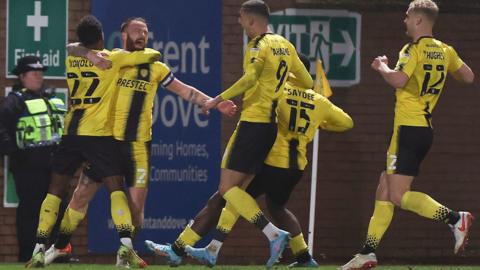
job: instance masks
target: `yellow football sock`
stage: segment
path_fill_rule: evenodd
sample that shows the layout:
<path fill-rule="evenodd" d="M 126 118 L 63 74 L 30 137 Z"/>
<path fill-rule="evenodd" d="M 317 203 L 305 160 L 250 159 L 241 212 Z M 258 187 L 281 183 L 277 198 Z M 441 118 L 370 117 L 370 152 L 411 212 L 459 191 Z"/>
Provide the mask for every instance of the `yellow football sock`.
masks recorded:
<path fill-rule="evenodd" d="M 232 229 L 239 217 L 239 214 L 231 204 L 227 202 L 225 207 L 223 208 L 217 225 L 217 229 L 222 232 L 228 234 Z"/>
<path fill-rule="evenodd" d="M 111 213 L 113 222 L 117 231 L 118 231 L 120 238 L 125 237 L 130 237 L 133 230 L 133 228 L 130 209 L 128 205 L 127 197 L 123 191 L 115 191 L 110 194 L 111 200 Z"/>
<path fill-rule="evenodd" d="M 132 225 L 132 230 L 133 228 L 131 238 L 134 239 L 138 234 L 141 228 L 138 226 L 136 226 Z"/>
<path fill-rule="evenodd" d="M 77 211 L 69 207 L 66 210 L 60 225 L 60 232 L 64 234 L 71 234 L 75 231 L 79 224 L 84 218 L 85 217 L 85 213 Z"/>
<path fill-rule="evenodd" d="M 38 237 L 40 242 L 43 239 L 48 239 L 53 228 L 56 222 L 58 215 L 59 207 L 61 202 L 60 198 L 54 195 L 48 193 L 41 206 L 39 218 L 39 224 L 37 230 L 37 239 Z"/>
<path fill-rule="evenodd" d="M 200 237 L 190 226 L 187 226 L 182 232 L 176 240 L 175 243 L 178 247 L 193 246 L 201 239 L 201 235 Z"/>
<path fill-rule="evenodd" d="M 244 218 L 251 223 L 256 223 L 259 217 L 263 215 L 256 201 L 246 192 L 238 187 L 235 186 L 227 191 L 223 196 L 226 201 L 231 204 L 234 209 Z"/>
<path fill-rule="evenodd" d="M 384 234 L 388 228 L 390 224 L 393 217 L 394 211 L 394 207 L 393 203 L 386 201 L 381 201 L 375 200 L 375 206 L 374 211 L 369 224 L 368 228 L 366 244 L 371 248 L 376 249 Z"/>
<path fill-rule="evenodd" d="M 446 220 L 450 211 L 448 208 L 440 204 L 428 195 L 424 193 L 411 191 L 404 192 L 401 202 L 401 208 L 407 210 L 414 212 L 421 216 L 428 218 L 442 221 Z"/>
<path fill-rule="evenodd" d="M 289 246 L 292 252 L 292 253 L 295 257 L 299 254 L 306 252 L 308 252 L 308 247 L 305 241 L 302 233 L 301 233 L 296 236 L 292 238 L 289 242 Z"/>

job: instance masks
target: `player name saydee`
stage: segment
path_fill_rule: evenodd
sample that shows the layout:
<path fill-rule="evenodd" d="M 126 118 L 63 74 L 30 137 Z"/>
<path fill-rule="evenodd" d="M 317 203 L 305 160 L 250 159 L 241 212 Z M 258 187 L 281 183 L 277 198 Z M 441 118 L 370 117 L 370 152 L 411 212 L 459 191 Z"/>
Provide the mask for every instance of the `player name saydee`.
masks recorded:
<path fill-rule="evenodd" d="M 287 48 L 271 48 L 272 52 L 274 56 L 283 55 L 290 55 L 289 49 Z"/>
<path fill-rule="evenodd" d="M 147 91 L 147 85 L 150 85 L 150 83 L 145 81 L 137 80 L 127 79 L 120 78 L 117 82 L 117 86 L 121 86 L 129 88 L 133 88 L 137 90 L 143 90 Z"/>
<path fill-rule="evenodd" d="M 286 88 L 288 92 L 288 95 L 295 96 L 299 96 L 306 99 L 310 100 L 314 100 L 314 95 L 310 93 L 306 93 L 306 92 L 299 89 Z"/>

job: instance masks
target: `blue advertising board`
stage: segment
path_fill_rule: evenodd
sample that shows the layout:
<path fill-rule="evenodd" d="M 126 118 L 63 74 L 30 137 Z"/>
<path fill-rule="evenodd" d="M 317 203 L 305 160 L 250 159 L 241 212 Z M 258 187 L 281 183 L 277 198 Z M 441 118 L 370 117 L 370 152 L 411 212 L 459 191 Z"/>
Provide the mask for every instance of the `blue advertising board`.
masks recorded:
<path fill-rule="evenodd" d="M 150 183 L 146 205 L 144 226 L 135 240 L 134 245 L 141 253 L 145 251 L 142 242 L 146 239 L 162 242 L 172 242 L 187 224 L 203 206 L 209 197 L 217 188 L 220 169 L 220 115 L 212 111 L 209 117 L 202 115 L 200 108 L 189 103 L 165 89 L 159 87 L 155 101 L 153 133 L 151 156 Z M 121 47 L 121 35 L 119 31 L 121 23 L 129 17 L 143 17 L 148 21 L 149 37 L 148 47 L 158 50 L 163 54 L 163 62 L 169 66 L 176 78 L 197 88 L 211 96 L 218 94 L 221 89 L 221 32 L 222 4 L 221 0 L 209 0 L 207 6 L 205 1 L 182 0 L 170 1 L 138 0 L 133 3 L 129 0 L 93 0 L 92 5 L 92 13 L 103 23 L 107 49 Z M 110 216 L 110 200 L 106 191 L 101 189 L 90 204 L 88 216 L 88 247 L 90 252 L 103 253 L 115 252 L 120 244 Z"/>

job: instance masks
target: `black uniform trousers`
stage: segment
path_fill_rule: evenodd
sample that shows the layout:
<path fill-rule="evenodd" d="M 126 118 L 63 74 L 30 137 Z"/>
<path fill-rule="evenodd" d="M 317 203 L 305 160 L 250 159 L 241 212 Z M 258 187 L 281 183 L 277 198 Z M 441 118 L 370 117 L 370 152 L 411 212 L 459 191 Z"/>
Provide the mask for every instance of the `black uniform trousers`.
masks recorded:
<path fill-rule="evenodd" d="M 19 202 L 16 214 L 16 220 L 17 238 L 19 250 L 19 254 L 18 261 L 25 262 L 31 258 L 36 241 L 36 233 L 38 225 L 41 205 L 47 194 L 51 178 L 51 155 L 54 150 L 49 147 L 45 147 L 45 149 L 36 149 L 33 151 L 19 151 L 11 156 L 10 161 L 10 167 L 15 183 L 16 190 Z M 58 229 L 66 204 L 66 200 L 62 200 L 62 204 L 59 210 L 59 216 L 57 220 L 57 224 L 51 235 L 52 241 L 56 236 Z"/>

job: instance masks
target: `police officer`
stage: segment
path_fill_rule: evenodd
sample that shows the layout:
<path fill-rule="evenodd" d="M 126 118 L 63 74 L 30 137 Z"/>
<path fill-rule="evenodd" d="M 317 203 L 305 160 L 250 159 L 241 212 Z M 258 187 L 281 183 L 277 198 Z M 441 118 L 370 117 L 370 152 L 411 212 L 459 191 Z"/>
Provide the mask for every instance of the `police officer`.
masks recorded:
<path fill-rule="evenodd" d="M 19 261 L 27 261 L 31 256 L 35 241 L 36 229 L 38 225 L 38 217 L 41 204 L 47 192 L 51 175 L 51 167 L 50 160 L 63 132 L 63 117 L 66 111 L 65 103 L 53 94 L 45 90 L 43 83 L 43 72 L 47 70 L 46 66 L 42 65 L 39 58 L 35 56 L 25 56 L 19 60 L 13 72 L 18 78 L 18 82 L 13 86 L 13 90 L 0 105 L 0 154 L 7 154 L 10 159 L 10 170 L 13 176 L 19 201 L 16 218 L 17 237 L 19 248 Z"/>

